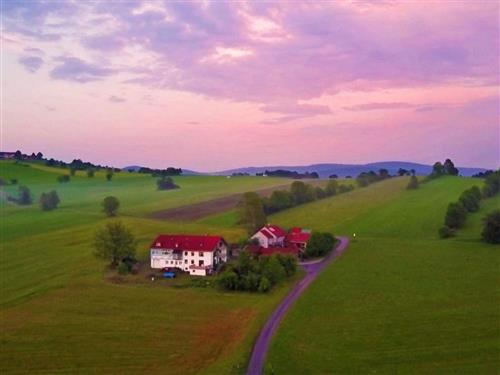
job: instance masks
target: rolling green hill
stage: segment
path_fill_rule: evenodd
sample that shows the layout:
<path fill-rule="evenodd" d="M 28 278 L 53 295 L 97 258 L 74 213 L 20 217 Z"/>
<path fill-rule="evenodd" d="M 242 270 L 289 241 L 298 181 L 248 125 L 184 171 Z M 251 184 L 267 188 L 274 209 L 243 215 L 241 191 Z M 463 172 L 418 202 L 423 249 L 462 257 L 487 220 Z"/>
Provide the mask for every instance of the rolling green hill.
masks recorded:
<path fill-rule="evenodd" d="M 284 321 L 272 345 L 266 365 L 266 374 L 387 373 L 424 374 L 466 373 L 477 374 L 496 373 L 499 367 L 499 247 L 480 242 L 480 219 L 491 209 L 500 207 L 500 196 L 484 201 L 480 212 L 469 216 L 466 226 L 454 239 L 443 240 L 437 239 L 437 229 L 442 223 L 447 204 L 456 199 L 463 190 L 482 181 L 471 179 L 448 177 L 424 184 L 416 191 L 402 191 L 406 181 L 397 179 L 378 183 L 366 189 L 360 189 L 348 195 L 306 205 L 273 216 L 272 221 L 286 226 L 301 220 L 304 225 L 341 234 L 356 234 L 356 239 L 342 258 L 323 273 L 298 302 Z"/>

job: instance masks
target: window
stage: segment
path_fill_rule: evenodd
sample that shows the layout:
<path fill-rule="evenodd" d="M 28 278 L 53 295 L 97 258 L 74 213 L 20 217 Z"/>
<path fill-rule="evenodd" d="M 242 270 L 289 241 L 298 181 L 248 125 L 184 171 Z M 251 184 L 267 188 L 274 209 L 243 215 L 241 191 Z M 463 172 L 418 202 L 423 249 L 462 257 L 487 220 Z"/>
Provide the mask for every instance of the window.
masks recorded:
<path fill-rule="evenodd" d="M 186 252 L 185 250 L 184 255 L 187 256 L 188 254 L 187 250 Z"/>
<path fill-rule="evenodd" d="M 195 265 L 194 264 L 194 260 L 191 260 L 191 264 Z"/>
<path fill-rule="evenodd" d="M 199 266 L 204 266 L 204 261 L 203 260 L 199 260 Z"/>
<path fill-rule="evenodd" d="M 186 260 L 185 258 L 184 263 L 187 264 L 188 262 L 187 258 Z"/>
<path fill-rule="evenodd" d="M 203 257 L 203 252 L 200 252 L 198 253 L 200 257 Z"/>
<path fill-rule="evenodd" d="M 196 254 L 193 252 L 191 252 L 191 256 L 194 256 Z"/>

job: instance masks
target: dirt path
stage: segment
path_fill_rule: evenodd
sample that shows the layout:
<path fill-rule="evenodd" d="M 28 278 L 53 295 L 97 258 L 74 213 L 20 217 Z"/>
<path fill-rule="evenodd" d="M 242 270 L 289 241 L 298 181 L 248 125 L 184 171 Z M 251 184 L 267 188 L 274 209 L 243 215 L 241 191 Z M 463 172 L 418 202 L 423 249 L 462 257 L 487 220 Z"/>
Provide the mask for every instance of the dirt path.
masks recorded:
<path fill-rule="evenodd" d="M 156 211 L 151 214 L 151 217 L 155 219 L 181 221 L 188 221 L 197 220 L 204 217 L 230 210 L 236 207 L 242 197 L 243 193 L 238 193 L 219 198 L 183 206 Z M 292 182 L 289 183 L 254 191 L 262 197 L 269 197 L 273 191 L 289 189 Z M 308 180 L 307 183 L 317 186 L 324 185 L 324 180 L 316 180 L 312 181 Z"/>
<path fill-rule="evenodd" d="M 282 319 L 292 305 L 324 268 L 331 262 L 341 255 L 347 248 L 349 241 L 346 237 L 338 237 L 340 242 L 336 249 L 320 262 L 303 265 L 303 267 L 308 274 L 301 280 L 283 300 L 273 313 L 264 326 L 259 335 L 254 345 L 247 370 L 247 375 L 261 375 L 266 355 L 271 341 Z"/>

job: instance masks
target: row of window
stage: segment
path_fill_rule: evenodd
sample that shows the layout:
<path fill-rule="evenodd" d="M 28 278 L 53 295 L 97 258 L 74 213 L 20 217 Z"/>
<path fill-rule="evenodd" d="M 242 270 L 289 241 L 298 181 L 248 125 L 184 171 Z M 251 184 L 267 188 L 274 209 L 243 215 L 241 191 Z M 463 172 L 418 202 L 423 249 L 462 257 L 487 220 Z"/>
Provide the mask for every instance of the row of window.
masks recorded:
<path fill-rule="evenodd" d="M 181 264 L 181 262 L 173 261 L 167 261 L 164 263 L 172 265 L 177 265 Z M 198 264 L 199 266 L 203 266 L 204 264 L 204 260 L 199 260 Z M 184 264 L 188 264 L 188 259 L 184 260 Z M 195 261 L 193 260 L 191 260 L 191 265 L 194 265 L 195 263 Z"/>
<path fill-rule="evenodd" d="M 153 249 L 151 253 L 153 255 L 168 255 L 168 251 L 166 250 L 157 250 Z M 202 252 L 198 252 L 198 256 L 201 257 L 205 256 L 204 255 L 204 253 Z M 185 251 L 184 254 L 186 256 L 188 256 L 188 251 Z M 191 252 L 191 256 L 195 256 L 195 252 Z"/>

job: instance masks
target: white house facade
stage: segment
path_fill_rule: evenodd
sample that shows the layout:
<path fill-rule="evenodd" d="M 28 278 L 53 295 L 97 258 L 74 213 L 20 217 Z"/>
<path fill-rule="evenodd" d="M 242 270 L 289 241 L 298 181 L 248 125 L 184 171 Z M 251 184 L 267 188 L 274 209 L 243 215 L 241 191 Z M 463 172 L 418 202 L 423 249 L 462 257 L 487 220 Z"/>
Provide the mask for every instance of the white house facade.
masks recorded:
<path fill-rule="evenodd" d="M 287 234 L 283 229 L 276 225 L 271 225 L 267 224 L 258 231 L 250 238 L 258 241 L 260 246 L 264 248 L 284 246 L 285 238 Z"/>
<path fill-rule="evenodd" d="M 155 269 L 172 268 L 176 268 L 197 276 L 206 276 L 212 274 L 219 264 L 227 261 L 228 245 L 226 241 L 220 236 L 199 235 L 159 235 L 151 245 L 150 255 L 151 263 L 151 268 Z"/>

